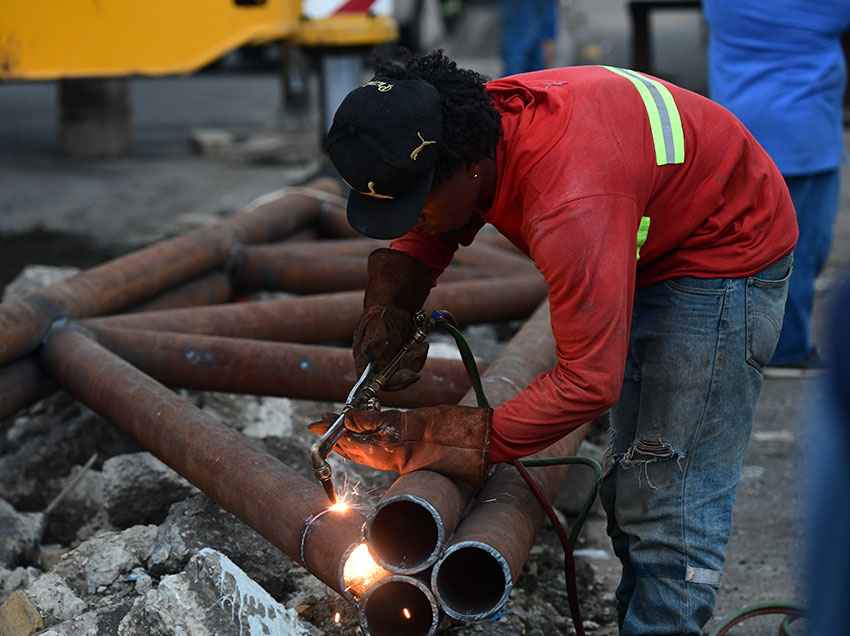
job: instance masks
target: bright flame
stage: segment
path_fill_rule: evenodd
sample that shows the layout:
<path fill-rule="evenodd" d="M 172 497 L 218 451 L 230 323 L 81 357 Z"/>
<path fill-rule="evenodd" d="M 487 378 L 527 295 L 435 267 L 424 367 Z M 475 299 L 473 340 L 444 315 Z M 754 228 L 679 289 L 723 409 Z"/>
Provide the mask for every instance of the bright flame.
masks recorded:
<path fill-rule="evenodd" d="M 412 618 L 412 614 L 408 608 L 403 608 L 402 613 L 405 619 L 409 620 Z"/>
<path fill-rule="evenodd" d="M 337 513 L 342 513 L 347 512 L 350 508 L 349 504 L 343 499 L 341 499 L 334 504 L 329 507 L 329 511 Z"/>
<path fill-rule="evenodd" d="M 339 624 L 341 619 L 341 615 L 340 612 L 336 612 L 334 616 L 334 622 L 337 624 Z"/>
<path fill-rule="evenodd" d="M 370 554 L 366 543 L 361 543 L 351 553 L 345 563 L 343 570 L 343 576 L 347 590 L 351 591 L 357 596 L 361 595 L 375 582 L 390 574 L 376 563 Z"/>

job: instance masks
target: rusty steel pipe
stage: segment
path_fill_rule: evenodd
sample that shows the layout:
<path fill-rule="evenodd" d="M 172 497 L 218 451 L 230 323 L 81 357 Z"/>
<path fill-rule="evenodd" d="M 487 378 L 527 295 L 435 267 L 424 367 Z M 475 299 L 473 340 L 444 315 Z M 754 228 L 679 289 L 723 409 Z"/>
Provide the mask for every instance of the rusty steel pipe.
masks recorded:
<path fill-rule="evenodd" d="M 476 503 L 458 527 L 447 549 L 432 571 L 431 585 L 444 611 L 450 616 L 459 620 L 478 620 L 491 616 L 502 608 L 508 600 L 513 584 L 519 577 L 544 517 L 542 508 L 518 472 L 511 465 L 498 465 L 476 498 Z M 556 364 L 555 345 L 549 324 L 548 305 L 543 305 L 510 342 L 482 379 L 486 393 L 495 403 L 516 395 L 518 385 L 523 386 Z M 553 500 L 568 471 L 566 466 L 528 469 L 549 501 Z M 590 426 L 586 424 L 532 457 L 545 458 L 575 455 Z"/>
<path fill-rule="evenodd" d="M 360 601 L 360 621 L 365 633 L 371 636 L 434 636 L 439 625 L 440 616 L 438 604 L 433 594 L 426 584 L 416 578 L 397 574 L 383 578 L 365 592 Z"/>
<path fill-rule="evenodd" d="M 535 265 L 514 247 L 512 252 L 495 246 L 487 241 L 480 241 L 466 247 L 460 247 L 453 257 L 452 264 L 477 269 L 481 269 L 491 275 L 503 275 L 514 276 L 535 271 Z M 365 259 L 375 249 L 390 247 L 390 241 L 367 239 L 333 240 L 322 240 L 311 243 L 283 243 L 267 247 L 292 256 L 313 257 L 324 255 L 331 257 L 347 256 Z M 441 277 L 441 281 L 447 280 L 444 273 Z"/>
<path fill-rule="evenodd" d="M 28 356 L 13 362 L 0 370 L 0 420 L 13 415 L 31 404 L 52 394 L 57 388 L 55 383 L 48 374 L 43 371 L 37 356 Z"/>
<path fill-rule="evenodd" d="M 379 564 L 389 571 L 400 574 L 414 574 L 425 570 L 433 565 L 440 556 L 445 545 L 461 518 L 469 494 L 467 488 L 459 486 L 443 475 L 431 471 L 421 470 L 399 477 L 382 497 L 376 509 L 367 522 L 366 538 L 370 553 Z"/>
<path fill-rule="evenodd" d="M 84 323 L 97 326 L 191 333 L 310 344 L 333 341 L 350 341 L 355 325 L 362 312 L 363 292 L 341 292 L 337 293 L 267 301 L 249 302 L 210 307 L 151 312 L 94 319 Z M 458 282 L 436 286 L 426 302 L 426 309 L 447 309 L 462 324 L 518 319 L 528 317 L 545 297 L 548 288 L 541 276 L 537 275 L 507 279 Z"/>
<path fill-rule="evenodd" d="M 476 498 L 475 505 L 459 526 L 448 547 L 432 571 L 432 587 L 443 609 L 449 616 L 463 621 L 481 620 L 498 612 L 507 602 L 514 584 L 521 574 L 537 533 L 543 522 L 544 514 L 539 503 L 516 469 L 509 465 L 499 465 Z M 568 472 L 566 465 L 527 469 L 540 485 L 548 501 L 553 501 Z M 590 426 L 584 425 L 551 446 L 536 454 L 531 458 L 549 458 L 575 455 Z"/>
<path fill-rule="evenodd" d="M 317 222 L 322 205 L 315 195 L 294 189 L 288 195 L 262 204 L 250 206 L 227 221 L 158 243 L 88 270 L 66 280 L 0 305 L 0 366 L 34 350 L 41 342 L 53 322 L 60 318 L 77 318 L 114 313 L 143 302 L 163 291 L 226 263 L 239 245 L 266 242 L 282 238 L 302 227 Z M 311 185 L 314 189 L 339 187 L 335 180 L 319 180 Z"/>
<path fill-rule="evenodd" d="M 290 250 L 276 246 L 260 246 L 245 249 L 233 273 L 235 284 L 242 290 L 275 290 L 311 294 L 364 289 L 368 283 L 367 258 L 350 256 L 328 256 L 319 251 L 310 250 L 310 254 L 295 254 Z M 441 281 L 450 282 L 486 278 L 493 275 L 485 271 L 466 268 L 448 268 L 441 277 Z"/>
<path fill-rule="evenodd" d="M 317 484 L 302 477 L 254 444 L 250 439 L 179 397 L 96 343 L 73 325 L 52 329 L 41 351 L 42 359 L 58 382 L 79 400 L 121 428 L 146 449 L 198 487 L 223 508 L 235 514 L 290 557 L 300 562 L 323 582 L 340 593 L 344 593 L 343 566 L 346 557 L 361 538 L 362 515 L 350 509 L 345 512 L 329 512 L 324 492 Z"/>
<path fill-rule="evenodd" d="M 343 402 L 357 378 L 350 350 L 346 348 L 167 333 L 94 327 L 92 331 L 99 343 L 143 372 L 169 387 L 325 401 Z M 381 392 L 378 397 L 383 404 L 408 407 L 456 403 L 469 389 L 469 381 L 461 361 L 431 358 L 427 362 L 417 383 L 401 391 Z"/>
<path fill-rule="evenodd" d="M 366 534 L 370 551 L 375 559 L 390 571 L 404 573 L 418 572 L 431 566 L 440 557 L 450 536 L 454 532 L 471 493 L 468 488 L 429 471 L 419 471 L 400 477 L 381 499 L 368 520 Z M 500 353 L 497 358 L 481 376 L 482 385 L 492 407 L 514 397 L 540 373 L 555 365 L 554 344 L 549 327 L 547 305 L 543 305 Z M 459 403 L 463 405 L 473 406 L 477 404 L 475 392 L 471 389 Z"/>
<path fill-rule="evenodd" d="M 148 301 L 129 309 L 127 313 L 133 313 L 199 306 L 223 304 L 230 300 L 233 292 L 230 276 L 220 271 L 214 271 L 197 278 L 172 289 L 165 291 Z"/>

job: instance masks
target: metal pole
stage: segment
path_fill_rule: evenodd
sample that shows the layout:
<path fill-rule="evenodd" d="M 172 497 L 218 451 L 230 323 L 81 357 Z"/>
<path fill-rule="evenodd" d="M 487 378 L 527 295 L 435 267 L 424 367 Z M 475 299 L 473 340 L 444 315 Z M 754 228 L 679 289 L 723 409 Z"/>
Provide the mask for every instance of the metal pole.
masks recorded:
<path fill-rule="evenodd" d="M 357 378 L 349 348 L 273 342 L 96 327 L 93 331 L 99 343 L 143 372 L 169 387 L 325 401 L 342 402 Z M 417 383 L 401 391 L 383 392 L 378 396 L 383 404 L 405 407 L 424 406 L 457 402 L 469 388 L 469 381 L 461 361 L 433 358 L 428 360 Z"/>
<path fill-rule="evenodd" d="M 325 495 L 317 484 L 300 476 L 278 460 L 259 449 L 248 439 L 213 416 L 195 407 L 91 340 L 74 326 L 53 328 L 42 348 L 42 358 L 59 383 L 96 412 L 114 422 L 140 444 L 203 491 L 221 506 L 239 517 L 290 557 L 303 563 L 305 567 L 330 587 L 341 593 L 345 592 L 344 563 L 361 538 L 362 516 L 354 510 L 330 511 Z"/>
<path fill-rule="evenodd" d="M 153 245 L 81 273 L 71 278 L 0 306 L 0 366 L 34 350 L 41 342 L 53 322 L 61 318 L 77 318 L 114 313 L 147 300 L 160 292 L 227 263 L 239 245 L 277 240 L 318 219 L 322 204 L 320 199 L 294 188 L 290 193 L 257 206 L 247 208 L 228 221 Z M 333 194 L 338 192 L 338 181 L 323 178 L 311 184 L 311 189 Z"/>
<path fill-rule="evenodd" d="M 152 312 L 95 319 L 84 322 L 93 326 L 155 330 L 302 343 L 306 344 L 339 341 L 350 341 L 353 330 L 362 312 L 363 292 L 358 291 L 224 305 L 220 306 Z M 537 275 L 503 279 L 449 283 L 434 287 L 425 305 L 429 309 L 447 309 L 462 324 L 521 319 L 529 316 L 545 297 L 548 288 L 541 276 Z"/>
<path fill-rule="evenodd" d="M 165 291 L 146 302 L 132 308 L 127 311 L 131 313 L 200 306 L 221 304 L 229 301 L 232 295 L 232 288 L 230 277 L 225 272 L 216 271 L 204 275 L 172 289 Z"/>
<path fill-rule="evenodd" d="M 319 249 L 313 249 L 297 254 L 283 246 L 262 246 L 246 248 L 233 272 L 235 284 L 243 290 L 279 290 L 306 294 L 325 293 L 364 289 L 368 283 L 367 258 L 360 256 L 328 256 Z M 468 269 L 448 268 L 441 277 L 441 281 L 456 281 L 480 279 L 490 277 L 493 273 L 480 269 Z"/>

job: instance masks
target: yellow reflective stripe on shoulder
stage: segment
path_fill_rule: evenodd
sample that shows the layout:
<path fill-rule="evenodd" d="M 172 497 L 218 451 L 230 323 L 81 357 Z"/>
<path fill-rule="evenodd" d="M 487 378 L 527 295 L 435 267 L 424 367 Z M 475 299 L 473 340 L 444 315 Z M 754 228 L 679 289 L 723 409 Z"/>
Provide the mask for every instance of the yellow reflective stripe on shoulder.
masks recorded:
<path fill-rule="evenodd" d="M 672 95 L 667 87 L 653 79 L 631 70 L 608 66 L 602 67 L 630 81 L 639 93 L 645 106 L 649 120 L 655 151 L 657 165 L 676 164 L 684 163 L 685 158 L 684 137 L 680 116 Z"/>
<path fill-rule="evenodd" d="M 636 239 L 637 252 L 636 256 L 639 261 L 640 256 L 640 250 L 647 241 L 651 220 L 648 216 L 641 217 Z"/>

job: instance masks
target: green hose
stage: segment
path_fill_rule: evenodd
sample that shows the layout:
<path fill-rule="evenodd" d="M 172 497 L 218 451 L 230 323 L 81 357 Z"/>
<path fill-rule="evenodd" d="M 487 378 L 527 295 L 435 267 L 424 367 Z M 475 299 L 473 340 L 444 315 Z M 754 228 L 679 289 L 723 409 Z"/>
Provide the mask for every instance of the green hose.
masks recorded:
<path fill-rule="evenodd" d="M 791 636 L 790 627 L 791 623 L 802 617 L 804 613 L 802 608 L 793 604 L 782 602 L 767 602 L 746 607 L 734 615 L 724 623 L 713 630 L 709 636 L 727 636 L 732 628 L 749 619 L 769 615 L 780 614 L 787 615 L 786 619 L 779 625 L 778 636 Z"/>

